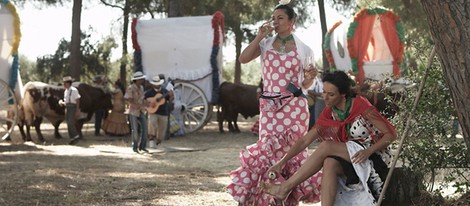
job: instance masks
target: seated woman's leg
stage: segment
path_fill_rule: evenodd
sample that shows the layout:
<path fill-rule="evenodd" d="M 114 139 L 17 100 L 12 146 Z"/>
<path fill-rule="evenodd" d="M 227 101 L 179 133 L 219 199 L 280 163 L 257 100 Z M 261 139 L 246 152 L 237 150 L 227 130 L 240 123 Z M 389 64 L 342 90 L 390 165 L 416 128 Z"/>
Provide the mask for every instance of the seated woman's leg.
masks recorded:
<path fill-rule="evenodd" d="M 328 141 L 329 142 L 322 142 L 308 158 L 305 162 L 294 175 L 281 184 L 277 185 L 271 184 L 263 184 L 263 190 L 279 199 L 284 199 L 293 188 L 311 176 L 315 174 L 323 167 L 323 163 L 325 159 L 329 156 L 337 156 L 342 158 L 350 162 L 350 158 L 345 143 L 341 143 Z"/>
<path fill-rule="evenodd" d="M 343 176 L 344 174 L 343 169 L 340 164 L 336 159 L 332 158 L 326 158 L 323 163 L 322 173 L 321 188 L 321 205 L 324 206 L 334 205 L 334 203 L 336 195 L 338 180 L 337 181 L 338 176 Z"/>

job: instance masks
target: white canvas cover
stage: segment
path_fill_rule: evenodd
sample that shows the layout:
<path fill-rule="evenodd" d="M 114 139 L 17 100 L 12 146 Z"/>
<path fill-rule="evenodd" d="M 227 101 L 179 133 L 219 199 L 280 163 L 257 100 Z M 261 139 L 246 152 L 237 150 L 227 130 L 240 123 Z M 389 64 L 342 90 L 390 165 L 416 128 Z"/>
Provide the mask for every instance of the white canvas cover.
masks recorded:
<path fill-rule="evenodd" d="M 168 78 L 186 80 L 198 86 L 202 89 L 209 101 L 212 93 L 212 69 L 210 61 L 214 38 L 214 32 L 212 26 L 212 16 L 197 16 L 195 17 L 175 17 L 163 19 L 139 20 L 136 26 L 137 40 L 141 48 L 143 72 L 149 77 L 160 74 L 164 74 Z M 222 48 L 219 48 L 218 61 L 218 68 L 221 69 Z M 222 75 L 219 73 L 220 79 Z M 224 35 L 220 34 L 221 38 Z"/>
<path fill-rule="evenodd" d="M 6 8 L 4 4 L 0 4 L 0 79 L 4 81 L 8 85 L 10 77 L 12 60 L 13 60 L 11 52 L 12 50 L 15 35 L 14 30 L 13 20 L 14 18 L 10 11 Z M 14 88 L 17 98 L 21 99 L 23 95 L 23 86 L 20 75 L 18 70 L 18 79 L 15 88 Z"/>
<path fill-rule="evenodd" d="M 336 29 L 331 32 L 331 36 L 330 45 L 332 55 L 337 69 L 342 71 L 349 72 L 351 69 L 351 60 L 347 46 L 347 32 L 350 22 L 346 20 L 342 20 L 342 22 Z"/>

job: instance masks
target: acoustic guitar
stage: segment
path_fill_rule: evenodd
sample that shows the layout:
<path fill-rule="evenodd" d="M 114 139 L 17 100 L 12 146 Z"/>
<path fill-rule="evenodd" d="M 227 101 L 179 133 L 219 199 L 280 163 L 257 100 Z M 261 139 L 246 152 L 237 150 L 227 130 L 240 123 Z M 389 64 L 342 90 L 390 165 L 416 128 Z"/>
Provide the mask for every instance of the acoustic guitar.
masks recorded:
<path fill-rule="evenodd" d="M 146 110 L 150 113 L 155 113 L 161 105 L 163 105 L 166 101 L 166 95 L 164 96 L 163 94 L 159 93 L 157 93 L 154 97 L 150 97 L 146 99 L 148 103 L 146 106 Z"/>

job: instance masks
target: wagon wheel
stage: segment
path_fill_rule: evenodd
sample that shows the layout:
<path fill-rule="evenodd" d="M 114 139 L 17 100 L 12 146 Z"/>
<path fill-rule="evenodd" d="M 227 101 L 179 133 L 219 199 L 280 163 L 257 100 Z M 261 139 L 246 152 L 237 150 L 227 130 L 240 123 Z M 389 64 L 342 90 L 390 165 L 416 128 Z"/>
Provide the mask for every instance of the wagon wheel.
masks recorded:
<path fill-rule="evenodd" d="M 18 121 L 18 103 L 15 94 L 5 81 L 0 80 L 0 134 L 1 140 L 5 140 L 10 138 L 10 134 L 13 132 L 14 128 Z"/>
<path fill-rule="evenodd" d="M 179 90 L 181 95 L 181 100 L 184 110 L 182 114 L 183 119 L 186 133 L 190 133 L 196 131 L 201 128 L 206 124 L 209 117 L 209 113 L 211 108 L 205 95 L 203 91 L 197 86 L 191 83 L 185 82 L 179 82 L 177 81 L 174 88 Z"/>

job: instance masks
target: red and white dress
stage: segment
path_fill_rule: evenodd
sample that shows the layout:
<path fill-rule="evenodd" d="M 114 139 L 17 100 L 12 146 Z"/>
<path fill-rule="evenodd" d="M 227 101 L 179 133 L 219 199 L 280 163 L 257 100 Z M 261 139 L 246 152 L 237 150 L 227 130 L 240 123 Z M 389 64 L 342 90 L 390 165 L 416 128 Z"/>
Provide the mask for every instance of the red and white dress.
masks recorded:
<path fill-rule="evenodd" d="M 310 203 L 319 202 L 320 191 L 321 173 L 316 174 L 294 188 L 285 200 L 275 200 L 271 195 L 261 192 L 260 182 L 270 182 L 279 183 L 292 176 L 300 167 L 309 155 L 307 149 L 300 153 L 286 164 L 281 174 L 274 180 L 269 179 L 266 172 L 272 165 L 281 159 L 295 142 L 307 133 L 309 116 L 307 101 L 303 96 L 296 97 L 286 89 L 290 82 L 299 89 L 304 78 L 299 59 L 307 54 L 311 55 L 311 49 L 304 44 L 294 36 L 296 43 L 296 48 L 286 54 L 280 54 L 272 49 L 273 38 L 267 39 L 260 43 L 262 50 L 261 60 L 262 64 L 263 90 L 262 97 L 260 98 L 259 139 L 256 143 L 248 146 L 240 152 L 240 167 L 230 173 L 233 182 L 227 186 L 228 192 L 242 205 L 283 205 L 296 206 L 301 201 Z"/>

